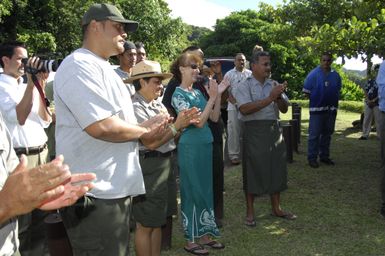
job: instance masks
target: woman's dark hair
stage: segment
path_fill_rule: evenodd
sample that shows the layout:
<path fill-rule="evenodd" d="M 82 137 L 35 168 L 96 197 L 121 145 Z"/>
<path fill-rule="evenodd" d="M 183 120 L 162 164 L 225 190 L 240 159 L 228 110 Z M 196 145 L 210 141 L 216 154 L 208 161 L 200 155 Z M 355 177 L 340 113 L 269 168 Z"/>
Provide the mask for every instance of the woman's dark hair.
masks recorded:
<path fill-rule="evenodd" d="M 182 75 L 179 69 L 179 67 L 183 66 L 182 67 L 190 65 L 190 63 L 196 63 L 200 67 L 203 62 L 199 55 L 191 53 L 186 52 L 182 54 L 172 63 L 170 67 L 170 71 L 173 75 L 173 79 L 174 77 L 180 84 L 182 80 Z"/>

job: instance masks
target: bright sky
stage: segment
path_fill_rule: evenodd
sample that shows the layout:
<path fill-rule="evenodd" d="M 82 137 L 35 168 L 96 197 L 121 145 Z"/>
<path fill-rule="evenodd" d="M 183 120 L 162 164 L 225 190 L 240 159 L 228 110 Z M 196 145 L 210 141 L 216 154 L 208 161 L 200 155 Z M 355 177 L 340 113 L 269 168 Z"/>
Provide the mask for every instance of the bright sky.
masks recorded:
<path fill-rule="evenodd" d="M 361 61 L 361 57 L 360 57 L 356 59 L 346 59 L 345 62 L 344 68 L 351 70 L 365 70 L 367 67 L 367 63 Z M 373 64 L 377 64 L 382 62 L 382 59 L 375 55 L 372 59 Z M 336 62 L 339 64 L 341 64 L 342 60 L 342 58 L 337 58 Z"/>
<path fill-rule="evenodd" d="M 264 2 L 274 6 L 281 4 L 283 4 L 283 0 L 207 0 L 164 0 L 168 3 L 169 7 L 172 11 L 171 15 L 174 17 L 181 17 L 184 22 L 188 24 L 213 29 L 217 19 L 221 19 L 227 16 L 232 12 L 241 10 L 252 9 L 257 10 L 259 3 Z M 346 64 L 343 66 L 347 69 L 356 70 L 366 70 L 366 62 L 363 63 L 360 59 L 346 59 Z M 372 58 L 373 63 L 382 63 L 381 59 L 377 57 Z M 341 58 L 337 59 L 337 63 L 341 63 Z"/>
<path fill-rule="evenodd" d="M 281 4 L 284 2 L 281 0 L 241 0 L 237 1 L 233 0 L 209 0 L 209 2 L 212 2 L 219 5 L 225 6 L 233 10 L 240 10 L 253 9 L 257 9 L 260 2 L 268 3 L 269 4 L 275 6 L 279 4 Z"/>
<path fill-rule="evenodd" d="M 269 0 L 265 1 L 257 0 L 244 0 L 240 1 L 232 0 L 164 0 L 168 3 L 169 7 L 172 11 L 172 17 L 181 17 L 184 22 L 188 24 L 202 27 L 206 27 L 212 29 L 215 24 L 217 19 L 223 18 L 229 15 L 233 11 L 243 10 L 250 9 L 257 9 L 260 2 L 267 2 L 274 6 L 282 2 L 282 0 Z"/>

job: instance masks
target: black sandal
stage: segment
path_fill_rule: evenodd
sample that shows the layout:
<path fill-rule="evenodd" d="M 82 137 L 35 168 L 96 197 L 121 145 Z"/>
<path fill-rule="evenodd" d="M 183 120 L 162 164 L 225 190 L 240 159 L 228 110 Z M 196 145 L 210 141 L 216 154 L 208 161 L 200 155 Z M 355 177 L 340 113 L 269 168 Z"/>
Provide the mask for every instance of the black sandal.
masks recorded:
<path fill-rule="evenodd" d="M 196 255 L 209 255 L 209 253 L 204 247 L 200 245 L 197 245 L 191 248 L 188 248 L 184 247 L 184 250 L 189 253 Z M 198 251 L 202 251 L 205 250 L 205 252 L 200 252 Z"/>
<path fill-rule="evenodd" d="M 217 241 L 213 240 L 212 240 L 209 242 L 201 245 L 206 246 L 207 246 L 213 249 L 223 249 L 226 247 L 223 244 Z"/>

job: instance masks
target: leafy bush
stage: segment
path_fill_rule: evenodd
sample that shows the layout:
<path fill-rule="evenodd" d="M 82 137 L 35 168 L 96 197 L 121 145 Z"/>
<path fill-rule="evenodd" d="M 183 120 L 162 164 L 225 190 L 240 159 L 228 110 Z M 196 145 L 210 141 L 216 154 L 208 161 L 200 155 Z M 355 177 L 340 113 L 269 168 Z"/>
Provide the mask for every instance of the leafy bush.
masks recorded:
<path fill-rule="evenodd" d="M 339 102 L 339 109 L 358 113 L 362 113 L 364 109 L 364 106 L 363 101 L 346 101 L 342 100 L 340 101 Z M 291 103 L 296 103 L 300 106 L 306 108 L 310 107 L 309 106 L 309 101 L 307 100 L 291 100 Z"/>
<path fill-rule="evenodd" d="M 363 101 L 340 101 L 339 104 L 339 108 L 344 110 L 358 113 L 362 113 L 364 110 L 364 105 Z"/>
<path fill-rule="evenodd" d="M 342 80 L 341 99 L 341 100 L 350 101 L 362 101 L 364 97 L 364 93 L 361 87 L 354 82 L 355 81 L 350 80 L 348 74 L 344 72 L 341 68 L 336 68 L 340 75 Z"/>

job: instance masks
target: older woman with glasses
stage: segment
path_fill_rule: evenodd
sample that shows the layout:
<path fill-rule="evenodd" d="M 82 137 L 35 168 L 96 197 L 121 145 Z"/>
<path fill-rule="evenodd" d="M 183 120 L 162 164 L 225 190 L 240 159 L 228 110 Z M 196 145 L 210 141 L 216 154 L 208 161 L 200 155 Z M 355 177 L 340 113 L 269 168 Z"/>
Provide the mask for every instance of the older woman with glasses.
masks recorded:
<path fill-rule="evenodd" d="M 173 202 L 168 201 L 170 191 L 167 183 L 170 169 L 170 160 L 175 148 L 174 137 L 178 135 L 179 131 L 197 120 L 199 112 L 197 108 L 192 107 L 187 109 L 179 114 L 176 119 L 175 123 L 169 125 L 169 129 L 166 129 L 164 133 L 159 134 L 157 138 L 153 139 L 145 146 L 141 143 L 139 149 L 141 166 L 146 190 L 146 194 L 135 198 L 133 206 L 133 216 L 136 221 L 135 242 L 136 255 L 148 255 L 155 256 L 160 255 L 161 243 L 161 226 L 165 224 L 167 213 L 170 207 L 177 207 L 172 205 Z M 133 98 L 133 105 L 138 122 L 144 122 L 152 117 L 162 113 L 167 113 L 167 109 L 158 99 L 163 89 L 162 80 L 169 78 L 173 75 L 169 73 L 162 73 L 159 62 L 144 60 L 133 67 L 132 75 L 127 81 L 134 84 L 136 92 Z M 174 197 L 176 202 L 176 196 L 174 192 Z"/>
<path fill-rule="evenodd" d="M 184 248 L 187 252 L 197 255 L 208 255 L 208 251 L 204 246 L 214 249 L 223 249 L 225 246 L 217 241 L 211 239 L 211 236 L 218 237 L 219 231 L 215 222 L 213 207 L 212 154 L 212 146 L 213 138 L 206 120 L 218 121 L 220 114 L 220 105 L 221 95 L 229 85 L 224 83 L 218 86 L 215 80 L 210 79 L 208 89 L 209 100 L 206 100 L 204 96 L 199 90 L 193 89 L 193 83 L 196 82 L 199 74 L 199 67 L 202 63 L 202 59 L 197 55 L 189 53 L 184 53 L 171 65 L 171 71 L 181 83 L 176 89 L 172 97 L 172 105 L 178 113 L 192 107 L 197 107 L 202 111 L 198 123 L 189 126 L 182 131 L 178 146 L 178 160 L 180 176 L 181 213 L 187 244 Z"/>

